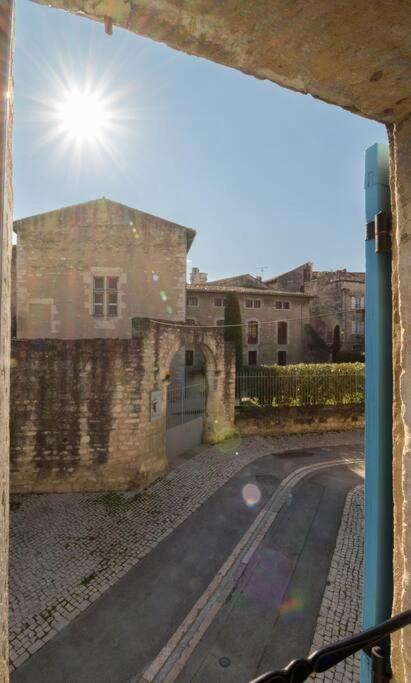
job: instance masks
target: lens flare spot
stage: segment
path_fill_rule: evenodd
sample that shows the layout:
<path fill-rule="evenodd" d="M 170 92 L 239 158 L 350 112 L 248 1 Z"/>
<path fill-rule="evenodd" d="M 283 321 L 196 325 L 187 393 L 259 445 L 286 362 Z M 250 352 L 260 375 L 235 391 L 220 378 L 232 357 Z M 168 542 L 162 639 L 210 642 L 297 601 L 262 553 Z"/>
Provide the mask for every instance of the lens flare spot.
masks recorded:
<path fill-rule="evenodd" d="M 283 602 L 280 606 L 278 611 L 282 615 L 286 615 L 293 614 L 303 611 L 304 603 L 301 597 L 293 597 Z"/>
<path fill-rule="evenodd" d="M 170 315 L 172 314 L 173 310 L 171 306 L 169 304 L 166 308 L 167 313 Z"/>
<path fill-rule="evenodd" d="M 160 297 L 162 301 L 167 301 L 167 295 L 165 291 L 163 290 L 161 290 L 160 293 Z"/>
<path fill-rule="evenodd" d="M 129 226 L 131 227 L 135 224 L 134 223 L 131 219 L 129 222 Z"/>
<path fill-rule="evenodd" d="M 249 483 L 244 486 L 242 490 L 242 495 L 247 506 L 248 507 L 253 507 L 258 504 L 261 498 L 261 492 L 259 488 L 256 484 Z"/>
<path fill-rule="evenodd" d="M 157 273 L 153 273 L 153 274 L 152 278 L 154 282 L 158 282 L 160 278 L 160 277 Z"/>
<path fill-rule="evenodd" d="M 236 434 L 236 436 L 228 438 L 222 441 L 215 446 L 221 453 L 230 455 L 234 455 L 239 452 L 240 442 L 240 436 Z M 218 424 L 218 420 L 215 420 L 215 423 Z M 222 438 L 224 438 L 224 434 L 222 434 Z"/>

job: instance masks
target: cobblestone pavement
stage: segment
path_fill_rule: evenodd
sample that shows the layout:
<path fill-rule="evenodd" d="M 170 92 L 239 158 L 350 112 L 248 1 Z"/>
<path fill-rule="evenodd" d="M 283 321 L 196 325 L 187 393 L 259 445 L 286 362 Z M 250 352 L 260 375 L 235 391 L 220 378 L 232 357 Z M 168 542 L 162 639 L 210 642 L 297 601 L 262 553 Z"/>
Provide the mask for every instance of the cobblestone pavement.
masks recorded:
<path fill-rule="evenodd" d="M 216 447 L 202 447 L 194 457 L 166 475 L 142 492 L 24 495 L 13 495 L 11 502 L 10 612 L 10 666 L 14 670 L 126 573 L 134 565 L 145 556 L 238 471 L 256 459 L 270 453 L 293 449 L 351 444 L 356 445 L 362 443 L 362 432 L 356 431 L 276 438 L 251 437 Z"/>
<path fill-rule="evenodd" d="M 363 528 L 364 506 L 363 498 L 364 494 L 363 485 L 351 490 L 347 497 L 335 549 L 321 606 L 311 651 L 331 642 L 337 641 L 351 635 L 355 632 L 361 630 L 361 612 L 363 569 Z M 359 653 L 348 658 L 330 670 L 312 677 L 313 681 L 349 682 L 358 683 L 360 675 L 360 654 Z"/>

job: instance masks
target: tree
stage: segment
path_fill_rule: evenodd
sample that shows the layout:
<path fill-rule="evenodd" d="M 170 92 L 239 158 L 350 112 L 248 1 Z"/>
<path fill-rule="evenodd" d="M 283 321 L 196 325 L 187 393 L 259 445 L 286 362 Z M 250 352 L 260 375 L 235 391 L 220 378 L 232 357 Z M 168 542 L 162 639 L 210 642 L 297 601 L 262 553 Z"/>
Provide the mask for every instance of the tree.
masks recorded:
<path fill-rule="evenodd" d="M 334 362 L 338 362 L 340 350 L 341 350 L 341 343 L 340 326 L 336 325 L 334 329 L 332 349 L 332 361 Z"/>
<path fill-rule="evenodd" d="M 241 315 L 240 306 L 237 294 L 234 292 L 229 292 L 226 297 L 225 316 L 225 340 L 234 343 L 235 347 L 236 361 L 236 368 L 237 372 L 240 371 L 243 365 L 243 335 Z"/>

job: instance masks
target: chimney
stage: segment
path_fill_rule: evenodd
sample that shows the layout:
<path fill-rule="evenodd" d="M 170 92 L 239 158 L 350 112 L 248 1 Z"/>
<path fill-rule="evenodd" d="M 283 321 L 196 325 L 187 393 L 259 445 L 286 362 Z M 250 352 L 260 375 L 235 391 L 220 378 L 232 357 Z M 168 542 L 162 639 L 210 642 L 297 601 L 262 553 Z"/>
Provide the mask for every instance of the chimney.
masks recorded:
<path fill-rule="evenodd" d="M 190 280 L 191 284 L 203 284 L 207 283 L 207 273 L 201 272 L 200 272 L 199 268 L 197 268 L 193 267 L 190 276 Z"/>

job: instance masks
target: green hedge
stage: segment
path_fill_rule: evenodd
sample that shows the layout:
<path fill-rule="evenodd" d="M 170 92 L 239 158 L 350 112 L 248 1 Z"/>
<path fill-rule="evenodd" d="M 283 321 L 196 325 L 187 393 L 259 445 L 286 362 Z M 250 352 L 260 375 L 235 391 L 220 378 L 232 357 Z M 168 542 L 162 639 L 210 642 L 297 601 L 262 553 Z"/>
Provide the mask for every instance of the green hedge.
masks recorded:
<path fill-rule="evenodd" d="M 364 363 L 326 363 L 324 364 L 304 364 L 284 366 L 271 366 L 245 367 L 237 376 L 237 396 L 241 401 L 259 405 L 283 406 L 324 405 L 362 403 L 364 399 Z"/>
<path fill-rule="evenodd" d="M 265 365 L 261 366 L 246 366 L 241 370 L 241 374 L 260 375 L 286 375 L 284 376 L 293 375 L 306 376 L 332 374 L 352 374 L 364 376 L 365 372 L 365 364 L 361 362 L 349 362 L 345 363 L 327 363 L 299 364 L 282 366 L 276 365 L 269 366 Z"/>

